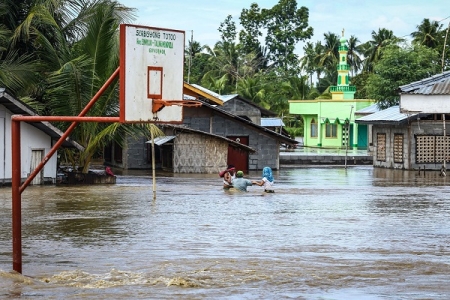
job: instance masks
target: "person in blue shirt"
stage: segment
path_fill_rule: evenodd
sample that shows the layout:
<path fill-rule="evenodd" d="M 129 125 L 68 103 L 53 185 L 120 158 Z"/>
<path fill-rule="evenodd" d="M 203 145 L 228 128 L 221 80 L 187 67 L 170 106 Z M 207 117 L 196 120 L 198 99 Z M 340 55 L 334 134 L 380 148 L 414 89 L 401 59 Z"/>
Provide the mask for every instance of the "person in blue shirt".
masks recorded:
<path fill-rule="evenodd" d="M 237 190 L 246 192 L 248 186 L 252 186 L 253 182 L 247 179 L 243 178 L 244 174 L 243 171 L 240 171 L 236 172 L 236 178 L 232 180 L 232 186 Z"/>

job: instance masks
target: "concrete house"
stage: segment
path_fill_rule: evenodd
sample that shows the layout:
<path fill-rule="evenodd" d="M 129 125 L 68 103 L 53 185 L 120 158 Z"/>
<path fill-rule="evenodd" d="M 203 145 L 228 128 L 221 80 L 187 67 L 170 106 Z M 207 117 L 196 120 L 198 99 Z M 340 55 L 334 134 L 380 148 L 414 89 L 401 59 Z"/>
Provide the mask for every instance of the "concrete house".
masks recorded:
<path fill-rule="evenodd" d="M 285 125 L 281 118 L 277 117 L 277 114 L 258 105 L 242 97 L 238 94 L 220 95 L 198 85 L 192 83 L 191 87 L 203 92 L 204 95 L 210 95 L 209 99 L 219 99 L 222 103 L 214 102 L 208 102 L 211 104 L 219 104 L 220 108 L 230 113 L 251 121 L 256 124 L 287 136 L 290 136 L 284 128 Z"/>
<path fill-rule="evenodd" d="M 228 164 L 233 164 L 238 168 L 244 170 L 261 170 L 263 167 L 268 166 L 275 170 L 279 168 L 279 155 L 281 145 L 286 144 L 294 146 L 299 142 L 286 136 L 254 123 L 246 118 L 232 114 L 224 110 L 219 107 L 204 103 L 202 107 L 197 108 L 185 107 L 183 124 L 190 128 L 222 136 L 248 146 L 257 151 L 252 154 L 243 153 L 242 151 L 236 152 L 230 147 L 228 151 Z"/>
<path fill-rule="evenodd" d="M 373 166 L 378 167 L 411 170 L 421 169 L 437 170 L 446 165 L 450 158 L 450 129 L 447 123 L 450 119 L 450 72 L 445 72 L 407 85 L 399 86 L 400 98 L 400 104 L 378 112 L 357 119 L 356 123 L 369 125 L 372 127 L 373 153 Z"/>
<path fill-rule="evenodd" d="M 58 129 L 47 122 L 42 122 L 30 123 L 22 122 L 20 131 L 21 151 L 21 177 L 24 181 L 29 175 L 48 153 L 53 145 L 63 133 Z M 16 99 L 4 89 L 0 87 L 0 186 L 11 184 L 12 171 L 11 158 L 11 153 L 12 149 L 11 142 L 11 116 L 16 114 L 23 115 L 37 115 L 33 110 L 24 103 Z M 56 154 L 51 157 L 38 176 L 35 177 L 31 183 L 35 185 L 47 183 L 55 183 L 57 176 L 57 156 Z M 83 149 L 81 146 L 71 141 L 66 140 L 63 144 L 64 147 Z"/>

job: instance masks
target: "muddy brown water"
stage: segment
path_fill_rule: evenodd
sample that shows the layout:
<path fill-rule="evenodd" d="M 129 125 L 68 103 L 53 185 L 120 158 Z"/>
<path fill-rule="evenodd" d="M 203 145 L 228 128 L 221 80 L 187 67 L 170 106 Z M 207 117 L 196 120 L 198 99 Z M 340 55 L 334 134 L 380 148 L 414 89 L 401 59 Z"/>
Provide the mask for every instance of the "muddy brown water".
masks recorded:
<path fill-rule="evenodd" d="M 248 193 L 225 193 L 218 175 L 158 175 L 156 196 L 153 200 L 151 175 L 142 172 L 118 175 L 116 185 L 27 187 L 22 196 L 23 275 L 12 272 L 11 188 L 0 188 L 0 299 L 7 299 L 450 299 L 450 178 L 438 176 L 437 172 L 420 173 L 355 166 L 346 170 L 341 167 L 317 167 L 285 168 L 275 173 L 276 194 L 264 194 L 261 187 L 251 186 Z M 249 179 L 259 179 L 260 171 L 248 174 Z"/>

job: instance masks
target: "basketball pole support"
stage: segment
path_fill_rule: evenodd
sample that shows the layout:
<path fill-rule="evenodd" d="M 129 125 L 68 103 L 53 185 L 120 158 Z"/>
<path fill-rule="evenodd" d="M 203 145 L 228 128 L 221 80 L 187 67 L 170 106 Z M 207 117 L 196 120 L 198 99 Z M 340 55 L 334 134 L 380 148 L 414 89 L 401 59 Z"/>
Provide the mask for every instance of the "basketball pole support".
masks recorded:
<path fill-rule="evenodd" d="M 120 117 L 85 117 L 85 116 L 104 92 L 107 89 L 120 73 L 120 67 L 118 67 L 85 107 L 77 116 L 34 116 L 12 115 L 11 120 L 12 158 L 11 156 L 12 170 L 12 228 L 13 250 L 13 270 L 22 274 L 22 243 L 21 224 L 22 220 L 21 211 L 21 194 L 31 182 L 71 133 L 80 122 L 95 122 L 112 123 L 121 122 Z M 20 131 L 20 121 L 31 122 L 53 121 L 66 122 L 73 122 L 69 127 L 54 145 L 36 168 L 21 185 L 21 154 Z M 160 99 L 154 99 L 152 110 L 153 114 L 159 111 L 166 106 L 176 105 L 194 107 L 200 107 L 202 102 L 179 100 L 173 101 L 168 101 Z M 156 198 L 155 175 L 153 164 L 153 190 L 154 198 Z M 152 156 L 153 163 L 154 165 L 154 158 Z M 152 144 L 153 142 L 153 133 L 152 135 Z"/>
<path fill-rule="evenodd" d="M 84 117 L 87 113 L 119 74 L 120 68 L 117 68 L 115 71 L 81 112 L 78 116 L 29 116 L 13 115 L 11 118 L 11 137 L 12 155 L 11 159 L 12 167 L 12 220 L 13 266 L 13 270 L 22 274 L 22 251 L 21 218 L 21 194 L 34 178 L 42 169 L 47 162 L 68 137 L 77 125 L 81 122 L 120 122 L 120 117 Z M 20 121 L 38 122 L 43 121 L 68 121 L 72 123 L 55 144 L 37 167 L 21 185 L 21 154 L 20 131 Z"/>

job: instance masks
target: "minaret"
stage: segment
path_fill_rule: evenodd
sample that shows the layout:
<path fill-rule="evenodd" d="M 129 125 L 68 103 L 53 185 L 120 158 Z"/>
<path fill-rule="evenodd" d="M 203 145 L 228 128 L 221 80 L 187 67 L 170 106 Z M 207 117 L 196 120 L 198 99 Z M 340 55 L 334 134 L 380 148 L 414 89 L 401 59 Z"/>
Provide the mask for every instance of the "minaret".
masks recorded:
<path fill-rule="evenodd" d="M 347 52 L 348 54 L 347 40 L 344 36 L 344 30 L 342 30 L 342 36 L 340 40 L 339 53 L 339 62 L 337 66 L 338 75 L 337 80 L 337 86 L 331 86 L 330 91 L 332 95 L 332 100 L 347 100 L 354 99 L 354 95 L 356 91 L 356 86 L 349 86 L 349 66 L 347 63 Z"/>

